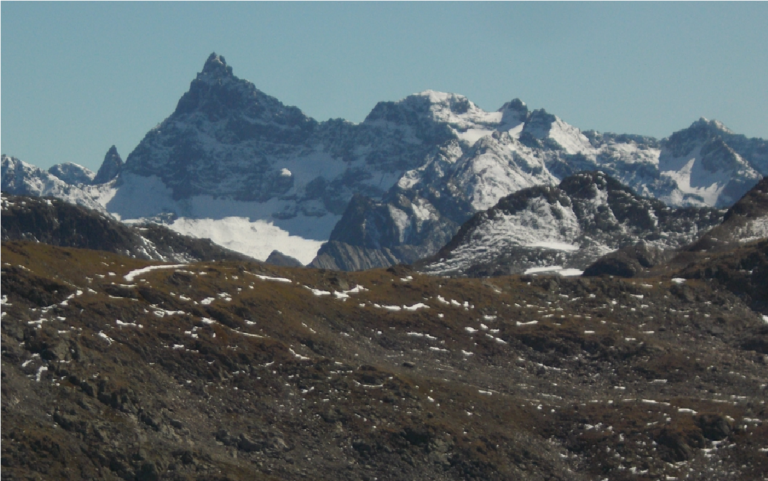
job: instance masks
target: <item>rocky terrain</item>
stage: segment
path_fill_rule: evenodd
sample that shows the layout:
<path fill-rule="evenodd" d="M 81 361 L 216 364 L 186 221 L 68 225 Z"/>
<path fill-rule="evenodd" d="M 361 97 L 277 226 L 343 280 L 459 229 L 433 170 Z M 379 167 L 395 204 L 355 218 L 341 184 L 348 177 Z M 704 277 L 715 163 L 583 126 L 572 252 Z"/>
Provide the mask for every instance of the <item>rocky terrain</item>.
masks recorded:
<path fill-rule="evenodd" d="M 726 212 L 723 222 L 700 238 L 694 245 L 690 246 L 689 250 L 702 252 L 726 250 L 750 242 L 768 237 L 768 178 L 764 178 L 742 198 Z"/>
<path fill-rule="evenodd" d="M 768 172 L 768 143 L 733 133 L 718 121 L 702 119 L 664 139 L 580 130 L 542 109 L 531 110 L 520 99 L 511 100 L 495 111 L 485 111 L 461 95 L 426 90 L 397 101 L 379 102 L 361 124 L 336 119 L 320 122 L 266 94 L 244 79 L 238 78 L 222 56 L 212 53 L 170 116 L 153 128 L 123 162 L 113 147 L 96 174 L 73 164 L 62 164 L 45 171 L 8 156 L 2 158 L 2 190 L 11 194 L 53 196 L 109 213 L 121 219 L 141 219 L 162 222 L 179 232 L 205 237 L 209 225 L 220 225 L 226 237 L 216 241 L 263 261 L 274 248 L 300 260 L 321 267 L 348 270 L 413 261 L 437 253 L 475 213 L 492 208 L 499 200 L 524 188 L 543 185 L 554 186 L 577 172 L 600 170 L 643 196 L 657 198 L 670 206 L 729 207 Z M 270 244 L 256 248 L 240 240 L 255 231 Z M 231 218 L 241 219 L 239 229 L 231 229 Z M 268 234 L 276 229 L 285 235 Z M 321 242 L 329 244 L 318 252 Z"/>
<path fill-rule="evenodd" d="M 418 263 L 419 269 L 427 273 L 440 275 L 491 276 L 540 272 L 560 272 L 566 275 L 577 275 L 600 257 L 619 249 L 634 246 L 642 242 L 646 248 L 662 251 L 681 247 L 695 240 L 722 221 L 722 212 L 709 208 L 671 209 L 658 200 L 640 197 L 614 179 L 601 172 L 583 172 L 564 179 L 557 187 L 543 186 L 524 189 L 502 199 L 492 208 L 477 214 L 463 225 L 455 237 L 434 256 Z"/>
<path fill-rule="evenodd" d="M 737 278 L 719 275 L 695 258 L 681 271 L 638 279 L 517 276 L 482 279 L 450 279 L 425 275 L 404 267 L 348 273 L 238 261 L 162 264 L 101 251 L 59 247 L 26 241 L 2 241 L 2 479 L 501 479 L 739 479 L 763 479 L 768 469 L 768 411 L 765 404 L 768 361 L 768 317 L 750 309 Z M 765 293 L 767 240 L 709 258 L 717 266 L 733 265 L 728 272 L 745 277 L 744 262 L 751 262 Z"/>
<path fill-rule="evenodd" d="M 71 163 L 44 170 L 2 155 L 2 479 L 197 480 L 305 479 L 362 480 L 761 480 L 768 474 L 768 195 L 768 151 L 765 141 L 736 135 L 716 121 L 701 120 L 665 139 L 585 132 L 515 99 L 494 112 L 484 111 L 462 96 L 428 91 L 394 102 L 380 102 L 360 125 L 337 119 L 319 123 L 236 77 L 221 55 L 212 54 L 173 112 L 123 160 L 113 146 L 96 173 Z M 178 234 L 215 233 L 222 247 Z M 246 256 L 258 241 L 261 262 Z"/>

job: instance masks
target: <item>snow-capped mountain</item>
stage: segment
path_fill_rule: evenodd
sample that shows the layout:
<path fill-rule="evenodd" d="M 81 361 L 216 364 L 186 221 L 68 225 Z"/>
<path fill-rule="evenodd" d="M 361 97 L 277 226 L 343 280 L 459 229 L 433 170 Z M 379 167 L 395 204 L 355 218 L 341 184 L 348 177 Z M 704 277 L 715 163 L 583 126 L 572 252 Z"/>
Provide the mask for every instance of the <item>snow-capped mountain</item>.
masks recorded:
<path fill-rule="evenodd" d="M 704 204 L 720 207 L 730 206 L 741 197 L 763 177 L 758 170 L 761 166 L 764 172 L 768 162 L 753 162 L 752 165 L 726 141 L 734 135 L 719 122 L 701 119 L 692 124 L 689 129 L 677 132 L 663 142 L 663 146 L 659 158 L 659 170 L 662 176 L 672 179 L 677 184 L 677 190 L 666 196 L 658 196 L 672 205 L 686 203 L 693 199 Z"/>
<path fill-rule="evenodd" d="M 531 110 L 518 98 L 489 113 L 461 95 L 427 91 L 393 102 L 379 102 L 362 123 L 355 124 L 339 119 L 319 122 L 257 89 L 253 84 L 235 76 L 223 57 L 212 53 L 170 116 L 149 132 L 123 163 L 112 148 L 92 182 L 67 183 L 47 173 L 13 170 L 12 179 L 6 183 L 6 162 L 3 166 L 3 191 L 55 195 L 93 208 L 95 203 L 122 220 L 155 219 L 182 233 L 204 236 L 217 235 L 215 242 L 264 260 L 274 248 L 307 264 L 326 240 L 335 242 L 335 252 L 368 252 L 369 260 L 360 258 L 352 264 L 375 265 L 412 261 L 435 253 L 475 213 L 492 207 L 502 198 L 523 188 L 539 185 L 554 185 L 575 172 L 601 170 L 643 195 L 659 198 L 673 206 L 702 205 L 727 207 L 768 172 L 768 143 L 759 139 L 748 139 L 730 132 L 719 123 L 702 120 L 664 140 L 638 136 L 583 132 L 544 110 Z M 345 269 L 355 268 L 321 250 L 315 264 Z"/>
<path fill-rule="evenodd" d="M 15 158 L 3 154 L 1 160 L 2 192 L 15 195 L 42 196 L 56 197 L 65 201 L 106 213 L 105 207 L 99 201 L 98 196 L 89 191 L 83 183 L 68 183 L 57 175 L 73 180 L 73 178 L 81 178 L 81 175 L 71 176 L 72 171 L 80 170 L 80 174 L 90 172 L 85 169 L 68 168 L 66 164 L 60 164 L 58 169 L 51 168 L 56 174 L 49 172 Z"/>
<path fill-rule="evenodd" d="M 431 274 L 479 276 L 557 271 L 566 274 L 577 274 L 596 259 L 609 252 L 643 241 L 648 247 L 665 249 L 678 247 L 691 241 L 720 222 L 723 213 L 711 208 L 671 209 L 658 200 L 640 197 L 617 181 L 601 172 L 584 172 L 564 179 L 558 186 L 540 186 L 524 189 L 502 199 L 493 208 L 480 212 L 462 226 L 458 234 L 421 269 Z"/>
<path fill-rule="evenodd" d="M 496 118 L 513 119 L 499 122 L 495 131 L 486 116 L 486 135 L 479 137 L 477 128 L 469 129 L 444 145 L 419 168 L 406 172 L 380 202 L 356 200 L 330 235 L 331 244 L 322 247 L 312 265 L 319 267 L 355 270 L 361 266 L 387 266 L 392 255 L 400 262 L 408 263 L 434 254 L 474 213 L 490 208 L 503 197 L 524 188 L 539 185 L 553 186 L 566 177 L 582 171 L 601 171 L 617 179 L 642 196 L 655 197 L 674 207 L 695 206 L 728 207 L 762 177 L 757 168 L 763 165 L 768 144 L 760 139 L 748 139 L 733 134 L 716 121 L 698 120 L 689 128 L 660 141 L 648 137 L 582 132 L 543 110 L 529 111 L 520 100 L 505 104 Z M 475 135 L 470 138 L 465 133 L 470 131 Z"/>
<path fill-rule="evenodd" d="M 59 179 L 68 184 L 79 185 L 90 185 L 93 181 L 96 174 L 90 170 L 77 164 L 66 162 L 67 163 L 57 164 L 49 168 L 48 172 Z"/>

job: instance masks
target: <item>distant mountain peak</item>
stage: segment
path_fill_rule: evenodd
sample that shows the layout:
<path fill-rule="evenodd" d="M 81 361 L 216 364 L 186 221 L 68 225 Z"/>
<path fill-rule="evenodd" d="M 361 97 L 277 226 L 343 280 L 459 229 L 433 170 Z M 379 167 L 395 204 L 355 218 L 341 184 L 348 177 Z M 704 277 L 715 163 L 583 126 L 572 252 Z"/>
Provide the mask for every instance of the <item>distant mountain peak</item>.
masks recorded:
<path fill-rule="evenodd" d="M 48 169 L 49 173 L 67 183 L 77 185 L 77 184 L 88 185 L 92 183 L 95 173 L 84 167 L 70 162 L 66 162 L 61 164 L 57 164 Z"/>
<path fill-rule="evenodd" d="M 511 101 L 505 103 L 498 111 L 502 112 L 507 110 L 522 111 L 527 112 L 529 111 L 526 103 L 518 98 L 516 98 Z"/>
<path fill-rule="evenodd" d="M 202 72 L 203 75 L 210 75 L 218 77 L 233 76 L 232 66 L 228 66 L 224 57 L 213 52 L 209 56 L 204 65 Z"/>
<path fill-rule="evenodd" d="M 116 146 L 113 145 L 108 151 L 101 166 L 93 180 L 93 184 L 97 185 L 106 183 L 115 178 L 119 173 L 123 165 L 123 161 L 116 149 Z"/>
<path fill-rule="evenodd" d="M 455 115 L 462 115 L 472 110 L 477 110 L 477 107 L 466 97 L 462 95 L 431 90 L 426 90 L 421 92 L 411 95 L 400 101 L 403 105 L 407 105 L 424 108 L 430 111 L 437 116 L 454 114 Z"/>
<path fill-rule="evenodd" d="M 535 138 L 542 139 L 548 137 L 553 124 L 557 121 L 557 117 L 543 109 L 537 109 L 531 112 L 523 129 L 523 132 L 529 134 Z"/>
<path fill-rule="evenodd" d="M 734 133 L 722 123 L 716 120 L 710 120 L 704 117 L 700 117 L 699 119 L 691 124 L 690 129 L 705 129 L 711 131 L 717 131 L 732 134 Z"/>

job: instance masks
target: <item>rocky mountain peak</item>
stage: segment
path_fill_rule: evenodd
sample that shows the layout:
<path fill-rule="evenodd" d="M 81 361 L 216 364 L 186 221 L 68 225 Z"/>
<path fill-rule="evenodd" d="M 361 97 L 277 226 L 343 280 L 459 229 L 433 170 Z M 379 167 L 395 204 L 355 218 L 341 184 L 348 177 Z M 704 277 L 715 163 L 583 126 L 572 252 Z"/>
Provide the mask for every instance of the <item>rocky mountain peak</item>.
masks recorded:
<path fill-rule="evenodd" d="M 284 105 L 278 100 L 258 90 L 251 82 L 234 76 L 224 57 L 214 53 L 209 56 L 202 70 L 191 83 L 189 89 L 180 99 L 174 112 L 149 133 L 128 157 L 124 168 L 125 172 L 143 177 L 157 176 L 172 190 L 175 200 L 203 194 L 229 197 L 244 201 L 265 200 L 285 192 L 290 188 L 281 168 L 272 168 L 268 160 L 291 151 L 298 151 L 317 126 L 317 122 L 303 114 L 298 108 Z"/>
<path fill-rule="evenodd" d="M 497 111 L 502 113 L 502 118 L 501 125 L 516 124 L 524 122 L 528 119 L 530 112 L 526 104 L 518 98 L 516 98 L 506 103 Z"/>
<path fill-rule="evenodd" d="M 733 133 L 720 122 L 701 117 L 687 128 L 673 133 L 669 138 L 664 141 L 665 146 L 677 157 L 681 157 L 687 155 L 700 144 L 722 137 L 724 135 L 730 135 Z"/>
<path fill-rule="evenodd" d="M 529 110 L 526 103 L 519 99 L 520 98 L 516 98 L 504 104 L 497 111 L 502 112 L 510 111 L 519 113 L 527 117 Z"/>
<path fill-rule="evenodd" d="M 705 130 L 730 134 L 734 133 L 722 123 L 716 120 L 710 120 L 704 117 L 700 117 L 697 121 L 693 122 L 689 128 L 693 130 Z"/>
<path fill-rule="evenodd" d="M 523 129 L 523 134 L 529 134 L 533 137 L 540 140 L 548 137 L 550 131 L 553 123 L 557 122 L 557 117 L 554 115 L 547 112 L 543 109 L 537 109 L 531 112 Z"/>
<path fill-rule="evenodd" d="M 97 185 L 105 183 L 117 177 L 123 165 L 123 161 L 114 145 L 113 145 L 108 151 L 101 166 L 93 180 L 93 184 Z"/>
<path fill-rule="evenodd" d="M 78 185 L 78 184 L 87 185 L 91 184 L 95 175 L 95 173 L 84 167 L 70 162 L 66 162 L 61 164 L 57 164 L 48 169 L 48 172 L 56 177 L 69 184 Z"/>
<path fill-rule="evenodd" d="M 228 66 L 224 57 L 213 52 L 208 58 L 205 63 L 202 71 L 198 78 L 202 76 L 219 77 L 229 77 L 233 76 L 232 66 Z"/>
<path fill-rule="evenodd" d="M 616 180 L 602 172 L 583 172 L 564 179 L 559 186 L 537 186 L 520 190 L 502 199 L 492 208 L 478 213 L 462 226 L 454 238 L 432 258 L 424 263 L 423 270 L 432 274 L 477 276 L 504 275 L 528 272 L 561 271 L 566 275 L 578 273 L 595 260 L 606 253 L 644 241 L 651 247 L 661 249 L 676 248 L 691 241 L 701 233 L 719 223 L 722 217 L 721 212 L 708 208 L 673 210 L 656 200 L 639 197 Z"/>

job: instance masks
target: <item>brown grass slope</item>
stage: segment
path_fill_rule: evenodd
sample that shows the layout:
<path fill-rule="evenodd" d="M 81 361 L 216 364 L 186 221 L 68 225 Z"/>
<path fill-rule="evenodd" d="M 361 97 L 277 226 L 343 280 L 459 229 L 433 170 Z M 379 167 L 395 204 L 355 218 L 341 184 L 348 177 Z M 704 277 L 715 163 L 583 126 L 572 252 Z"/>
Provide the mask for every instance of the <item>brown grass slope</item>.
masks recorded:
<path fill-rule="evenodd" d="M 702 279 L 676 284 L 667 279 L 572 279 L 512 276 L 487 280 L 428 277 L 402 267 L 353 273 L 269 266 L 253 262 L 201 263 L 136 272 L 152 263 L 107 253 L 22 242 L 5 242 L 2 247 L 2 479 L 200 479 L 562 479 L 760 479 L 768 470 L 765 354 L 753 345 L 765 323 L 737 297 Z"/>

